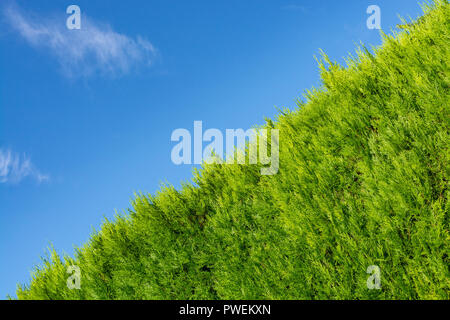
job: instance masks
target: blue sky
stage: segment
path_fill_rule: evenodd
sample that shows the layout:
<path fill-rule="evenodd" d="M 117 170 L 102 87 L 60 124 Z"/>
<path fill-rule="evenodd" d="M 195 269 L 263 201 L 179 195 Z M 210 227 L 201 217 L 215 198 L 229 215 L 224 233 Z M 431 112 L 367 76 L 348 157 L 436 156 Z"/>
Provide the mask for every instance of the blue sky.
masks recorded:
<path fill-rule="evenodd" d="M 0 300 L 8 294 L 14 296 L 17 283 L 28 283 L 33 266 L 37 264 L 51 242 L 59 252 L 72 254 L 74 246 L 84 244 L 94 228 L 98 228 L 103 218 L 127 209 L 134 192 L 154 193 L 164 181 L 178 186 L 190 178 L 192 166 L 175 166 L 169 157 L 175 144 L 170 141 L 172 131 L 178 128 L 192 129 L 194 120 L 202 120 L 204 128 L 249 128 L 276 114 L 276 107 L 295 108 L 295 100 L 307 89 L 320 84 L 317 64 L 314 58 L 322 48 L 333 60 L 341 61 L 361 42 L 371 46 L 380 44 L 380 32 L 366 28 L 366 7 L 375 4 L 381 8 L 382 29 L 388 31 L 400 22 L 398 15 L 416 17 L 422 12 L 417 0 L 348 0 L 344 1 L 308 0 L 149 1 L 63 0 L 4 1 L 0 5 Z M 81 30 L 66 30 L 67 8 L 71 3 L 81 7 Z"/>

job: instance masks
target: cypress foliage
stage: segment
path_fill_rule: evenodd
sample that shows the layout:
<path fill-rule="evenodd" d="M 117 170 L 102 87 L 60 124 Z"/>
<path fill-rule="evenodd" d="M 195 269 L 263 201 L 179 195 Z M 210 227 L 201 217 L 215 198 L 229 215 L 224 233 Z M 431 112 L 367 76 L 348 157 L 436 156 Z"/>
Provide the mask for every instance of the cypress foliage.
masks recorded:
<path fill-rule="evenodd" d="M 31 284 L 17 288 L 18 299 L 450 299 L 449 170 L 449 86 L 450 7 L 447 0 L 436 0 L 433 4 L 424 6 L 425 14 L 418 20 L 401 26 L 401 32 L 383 36 L 383 45 L 370 51 L 362 46 L 355 57 L 348 57 L 346 68 L 334 63 L 324 54 L 320 64 L 323 87 L 306 93 L 306 101 L 299 101 L 296 111 L 284 110 L 275 121 L 269 121 L 266 127 L 280 129 L 280 169 L 277 175 L 261 176 L 258 165 L 205 164 L 181 190 L 165 185 L 157 195 L 136 195 L 128 214 L 118 215 L 113 222 L 105 221 L 100 231 L 94 233 L 88 243 L 76 251 L 75 258 L 60 257 L 53 251 L 33 273 Z M 81 290 L 69 290 L 66 285 L 67 269 L 72 264 L 81 268 Z M 370 265 L 378 265 L 381 271 L 381 290 L 368 290 L 366 281 L 369 276 L 366 271 Z"/>

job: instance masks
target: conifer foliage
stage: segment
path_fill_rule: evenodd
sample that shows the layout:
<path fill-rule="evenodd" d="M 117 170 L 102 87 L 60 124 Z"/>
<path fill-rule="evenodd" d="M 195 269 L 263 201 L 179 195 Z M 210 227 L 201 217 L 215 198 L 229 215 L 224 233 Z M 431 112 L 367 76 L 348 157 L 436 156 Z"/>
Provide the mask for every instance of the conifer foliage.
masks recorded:
<path fill-rule="evenodd" d="M 418 21 L 403 24 L 400 32 L 389 35 L 383 34 L 383 45 L 372 50 L 361 47 L 354 57 L 349 57 L 345 68 L 333 62 L 324 54 L 320 64 L 323 87 L 308 92 L 295 110 L 283 110 L 274 121 L 269 120 L 265 127 L 280 129 L 280 168 L 277 175 L 263 177 L 257 165 L 206 164 L 179 190 L 166 185 L 155 195 L 136 195 L 129 213 L 117 216 L 113 222 L 106 221 L 83 247 L 78 248 L 74 257 L 60 257 L 53 251 L 33 273 L 31 284 L 18 287 L 18 299 L 450 299 L 449 169 L 449 109 L 450 7 L 447 0 L 436 0 L 433 4 L 424 6 L 425 13 Z M 381 285 L 380 290 L 369 290 L 367 268 L 373 265 L 380 267 Z M 81 288 L 69 290 L 67 266 L 77 265 L 81 272 Z"/>

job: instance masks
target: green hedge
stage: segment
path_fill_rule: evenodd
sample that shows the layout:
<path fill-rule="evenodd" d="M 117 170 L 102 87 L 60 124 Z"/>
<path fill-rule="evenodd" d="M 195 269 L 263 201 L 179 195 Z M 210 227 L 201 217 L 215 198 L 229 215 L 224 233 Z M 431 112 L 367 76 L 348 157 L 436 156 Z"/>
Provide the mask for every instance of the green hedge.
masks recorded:
<path fill-rule="evenodd" d="M 275 121 L 268 120 L 265 127 L 280 129 L 280 169 L 277 175 L 261 176 L 258 165 L 204 165 L 180 191 L 165 185 L 157 195 L 137 195 L 128 214 L 117 216 L 114 222 L 105 221 L 100 231 L 93 234 L 89 242 L 77 250 L 74 258 L 60 257 L 53 251 L 34 272 L 31 283 L 18 289 L 18 299 L 450 299 L 449 180 L 449 78 L 450 8 L 447 0 L 438 0 L 425 7 L 425 14 L 417 21 L 401 25 L 402 31 L 393 35 L 383 35 L 383 45 L 370 51 L 364 48 L 359 49 L 355 57 L 349 57 L 346 68 L 332 62 L 324 55 L 320 63 L 323 86 L 307 93 L 295 111 L 283 110 Z M 66 266 L 79 265 L 82 275 L 81 290 L 68 290 Z M 366 269 L 372 265 L 380 266 L 381 274 L 381 290 L 368 290 Z"/>

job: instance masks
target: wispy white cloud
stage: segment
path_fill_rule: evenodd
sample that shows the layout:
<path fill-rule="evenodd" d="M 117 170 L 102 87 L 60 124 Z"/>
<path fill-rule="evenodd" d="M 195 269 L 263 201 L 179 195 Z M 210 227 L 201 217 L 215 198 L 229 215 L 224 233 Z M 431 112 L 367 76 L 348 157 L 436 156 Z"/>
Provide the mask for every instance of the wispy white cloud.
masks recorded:
<path fill-rule="evenodd" d="M 20 155 L 9 150 L 0 149 L 0 183 L 18 183 L 25 179 L 25 178 L 30 177 L 36 180 L 40 183 L 49 180 L 49 177 L 39 172 L 32 163 L 25 155 L 21 157 Z"/>
<path fill-rule="evenodd" d="M 81 29 L 69 30 L 66 26 L 67 15 L 63 11 L 58 19 L 33 15 L 25 13 L 15 5 L 7 7 L 3 10 L 7 22 L 15 31 L 33 47 L 47 50 L 56 57 L 62 68 L 64 74 L 70 77 L 87 76 L 99 73 L 103 75 L 123 75 L 138 67 L 149 66 L 153 63 L 157 55 L 157 51 L 149 41 L 140 36 L 134 38 L 115 32 L 109 25 L 96 22 L 82 13 L 82 22 Z"/>

